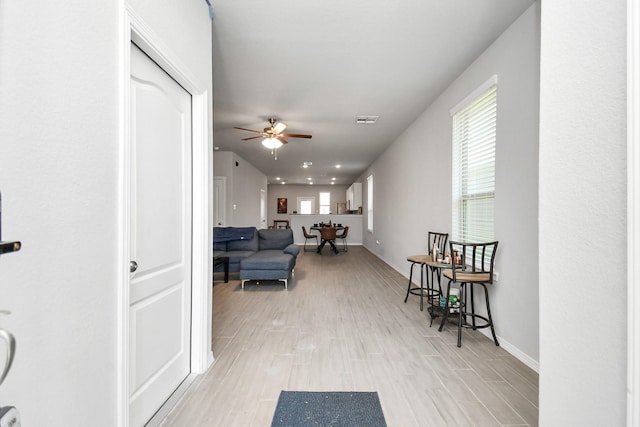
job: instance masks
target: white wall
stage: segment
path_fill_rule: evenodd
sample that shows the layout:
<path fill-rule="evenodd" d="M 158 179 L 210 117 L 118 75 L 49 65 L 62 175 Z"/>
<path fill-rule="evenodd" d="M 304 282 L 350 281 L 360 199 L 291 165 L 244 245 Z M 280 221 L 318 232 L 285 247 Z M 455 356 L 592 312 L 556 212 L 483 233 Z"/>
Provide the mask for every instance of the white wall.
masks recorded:
<path fill-rule="evenodd" d="M 294 210 L 298 210 L 297 205 L 297 197 L 315 197 L 316 203 L 316 210 L 319 210 L 319 192 L 330 192 L 331 213 L 337 214 L 336 203 L 346 203 L 346 193 L 347 185 L 324 185 L 278 184 L 268 184 L 268 224 L 272 225 L 274 220 L 290 220 L 291 215 Z M 287 214 L 277 214 L 277 198 L 287 198 L 288 211 Z"/>
<path fill-rule="evenodd" d="M 626 320 L 626 129 L 625 116 L 626 24 L 624 0 L 612 0 L 604 2 L 542 2 L 540 120 L 540 196 L 539 200 L 540 250 L 540 425 L 625 426 Z"/>
<path fill-rule="evenodd" d="M 449 110 L 494 74 L 498 75 L 498 112 L 496 162 L 496 239 L 500 241 L 496 263 L 501 279 L 490 289 L 492 312 L 500 344 L 536 370 L 538 362 L 538 268 L 537 219 L 538 169 L 539 15 L 538 5 L 534 5 L 495 41 L 394 143 L 360 178 L 366 183 L 367 175 L 374 174 L 374 233 L 365 232 L 365 246 L 408 277 L 409 266 L 405 259 L 409 255 L 427 252 L 427 231 L 451 232 L 451 119 Z M 363 205 L 367 207 L 367 190 L 363 184 Z"/>
<path fill-rule="evenodd" d="M 214 176 L 226 176 L 226 219 L 227 226 L 245 227 L 249 226 L 260 227 L 260 190 L 267 192 L 267 176 L 234 152 L 215 151 L 213 157 Z"/>
<path fill-rule="evenodd" d="M 117 285 L 120 275 L 118 252 L 119 150 L 121 113 L 121 95 L 123 2 L 68 1 L 55 3 L 0 2 L 0 164 L 0 188 L 3 198 L 3 238 L 22 240 L 23 250 L 0 258 L 0 309 L 11 309 L 13 315 L 0 318 L 0 325 L 16 334 L 18 345 L 14 368 L 0 390 L 0 403 L 16 405 L 22 414 L 23 425 L 40 426 L 84 425 L 101 426 L 118 426 L 118 315 Z M 142 1 L 137 14 L 146 19 L 154 30 L 172 39 L 168 44 L 198 78 L 210 83 L 211 38 L 206 3 L 167 1 L 159 8 L 144 8 Z"/>

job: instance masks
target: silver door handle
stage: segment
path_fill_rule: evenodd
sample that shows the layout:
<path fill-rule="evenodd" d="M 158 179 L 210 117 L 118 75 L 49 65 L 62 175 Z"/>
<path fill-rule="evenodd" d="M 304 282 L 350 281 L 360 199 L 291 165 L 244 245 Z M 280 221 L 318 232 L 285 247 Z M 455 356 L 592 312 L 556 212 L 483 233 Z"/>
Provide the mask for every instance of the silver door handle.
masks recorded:
<path fill-rule="evenodd" d="M 138 265 L 136 261 L 130 261 L 130 271 L 131 273 L 135 272 L 138 268 Z"/>

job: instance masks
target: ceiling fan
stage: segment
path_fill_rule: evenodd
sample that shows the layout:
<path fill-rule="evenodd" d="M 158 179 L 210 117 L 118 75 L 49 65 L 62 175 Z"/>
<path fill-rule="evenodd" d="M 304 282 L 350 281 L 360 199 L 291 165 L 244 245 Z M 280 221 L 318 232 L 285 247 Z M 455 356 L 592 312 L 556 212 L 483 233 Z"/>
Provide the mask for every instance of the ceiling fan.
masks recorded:
<path fill-rule="evenodd" d="M 308 134 L 283 133 L 287 126 L 285 123 L 279 122 L 274 118 L 269 118 L 268 120 L 270 127 L 263 128 L 263 131 L 254 130 L 240 127 L 233 127 L 237 129 L 256 133 L 260 135 L 241 139 L 244 141 L 263 138 L 262 145 L 274 151 L 277 161 L 277 154 L 274 150 L 289 142 L 283 138 L 302 138 L 309 139 L 313 136 Z"/>

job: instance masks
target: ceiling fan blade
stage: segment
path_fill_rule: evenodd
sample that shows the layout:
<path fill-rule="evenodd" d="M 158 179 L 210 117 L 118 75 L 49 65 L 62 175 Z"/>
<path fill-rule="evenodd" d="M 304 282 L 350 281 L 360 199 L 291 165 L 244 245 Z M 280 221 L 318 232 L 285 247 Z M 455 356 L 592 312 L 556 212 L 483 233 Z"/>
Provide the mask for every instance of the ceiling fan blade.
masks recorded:
<path fill-rule="evenodd" d="M 300 138 L 304 138 L 311 139 L 312 137 L 312 135 L 304 134 L 299 134 L 288 133 L 280 135 L 286 137 Z"/>
<path fill-rule="evenodd" d="M 237 127 L 233 127 L 236 129 L 243 130 L 256 133 L 261 133 L 261 134 L 264 132 L 255 130 L 245 128 Z"/>
<path fill-rule="evenodd" d="M 259 136 L 250 137 L 246 138 L 241 139 L 244 141 L 245 141 L 261 138 L 263 138 L 263 135 L 259 135 Z"/>
<path fill-rule="evenodd" d="M 287 125 L 281 122 L 277 122 L 273 127 L 275 134 L 279 134 L 283 132 L 287 127 Z"/>
<path fill-rule="evenodd" d="M 275 138 L 277 139 L 284 144 L 286 144 L 289 142 L 287 141 L 281 136 L 276 136 Z"/>

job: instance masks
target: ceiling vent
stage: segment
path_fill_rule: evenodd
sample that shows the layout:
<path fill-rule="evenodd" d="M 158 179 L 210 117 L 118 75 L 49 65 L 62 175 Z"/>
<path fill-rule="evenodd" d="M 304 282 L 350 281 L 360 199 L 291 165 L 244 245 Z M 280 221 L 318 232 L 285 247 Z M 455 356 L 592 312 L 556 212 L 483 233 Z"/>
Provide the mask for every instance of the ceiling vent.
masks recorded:
<path fill-rule="evenodd" d="M 356 124 L 372 124 L 376 123 L 376 122 L 379 117 L 380 116 L 356 116 Z"/>

